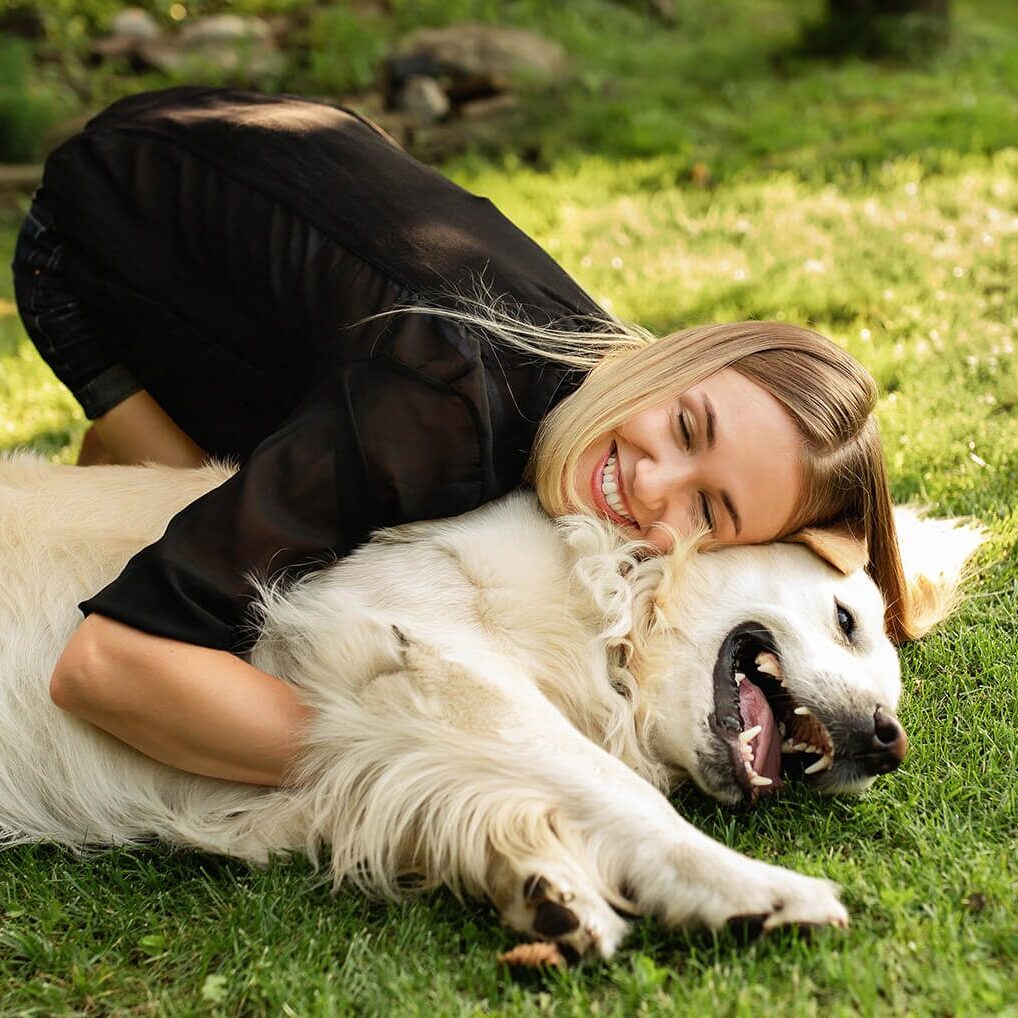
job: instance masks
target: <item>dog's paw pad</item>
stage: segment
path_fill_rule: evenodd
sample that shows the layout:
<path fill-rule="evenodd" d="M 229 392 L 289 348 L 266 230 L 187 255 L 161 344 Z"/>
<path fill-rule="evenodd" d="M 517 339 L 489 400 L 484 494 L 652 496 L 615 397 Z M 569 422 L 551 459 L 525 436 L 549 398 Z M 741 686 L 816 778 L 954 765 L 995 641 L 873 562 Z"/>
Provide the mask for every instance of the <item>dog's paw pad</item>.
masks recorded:
<path fill-rule="evenodd" d="M 579 927 L 580 921 L 573 911 L 563 905 L 551 900 L 545 900 L 536 907 L 533 923 L 533 928 L 540 935 L 553 938 L 563 936 L 573 932 Z"/>

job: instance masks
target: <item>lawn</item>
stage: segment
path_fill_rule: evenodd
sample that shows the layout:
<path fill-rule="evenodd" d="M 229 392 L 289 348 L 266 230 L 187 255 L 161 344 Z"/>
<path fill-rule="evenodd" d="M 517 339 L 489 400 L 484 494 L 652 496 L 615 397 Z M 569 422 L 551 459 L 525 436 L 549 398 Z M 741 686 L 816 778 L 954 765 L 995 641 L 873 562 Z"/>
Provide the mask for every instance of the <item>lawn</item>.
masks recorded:
<path fill-rule="evenodd" d="M 934 635 L 902 651 L 906 693 L 900 714 L 912 743 L 904 766 L 860 800 L 822 800 L 799 789 L 752 812 L 738 815 L 684 791 L 677 805 L 709 833 L 743 852 L 840 882 L 852 928 L 803 938 L 786 931 L 744 947 L 729 935 L 678 934 L 641 922 L 617 958 L 520 985 L 499 970 L 493 958 L 514 941 L 487 907 L 436 893 L 406 904 L 372 903 L 349 891 L 330 893 L 303 862 L 278 862 L 264 872 L 199 854 L 160 850 L 117 852 L 84 861 L 47 847 L 10 850 L 0 858 L 0 1014 L 431 1015 L 1018 1015 L 1018 553 L 1018 289 L 1018 57 L 1018 16 L 1007 2 L 956 2 L 954 44 L 922 66 L 824 64 L 789 55 L 802 3 L 677 4 L 692 20 L 668 30 L 599 0 L 584 0 L 538 16 L 534 4 L 506 5 L 561 38 L 577 55 L 579 80 L 535 116 L 537 164 L 509 155 L 466 156 L 445 168 L 461 183 L 490 197 L 613 311 L 658 331 L 706 321 L 754 317 L 808 322 L 846 346 L 874 373 L 884 394 L 878 410 L 896 499 L 979 519 L 990 533 L 965 607 Z M 59 461 L 72 459 L 85 421 L 24 339 L 5 278 L 0 281 L 0 449 L 31 447 Z M 17 219 L 13 213 L 0 226 L 0 246 L 9 262 Z"/>

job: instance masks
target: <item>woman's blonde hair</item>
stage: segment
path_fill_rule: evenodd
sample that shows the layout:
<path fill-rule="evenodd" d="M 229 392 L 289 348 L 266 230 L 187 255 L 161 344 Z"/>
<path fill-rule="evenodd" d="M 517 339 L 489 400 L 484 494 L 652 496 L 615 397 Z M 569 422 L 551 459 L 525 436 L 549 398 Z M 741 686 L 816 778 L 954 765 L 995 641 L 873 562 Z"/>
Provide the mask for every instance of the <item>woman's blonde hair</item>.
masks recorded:
<path fill-rule="evenodd" d="M 631 343 L 601 357 L 577 390 L 554 408 L 540 424 L 528 474 L 546 511 L 559 516 L 579 503 L 573 483 L 578 459 L 599 437 L 629 419 L 676 396 L 724 368 L 732 368 L 771 394 L 793 418 L 802 439 L 802 492 L 796 512 L 778 539 L 804 528 L 842 523 L 867 543 L 870 574 L 881 589 L 887 605 L 886 621 L 891 637 L 899 641 L 910 639 L 905 581 L 896 539 L 891 500 L 878 429 L 872 413 L 878 396 L 875 382 L 860 364 L 830 340 L 810 330 L 782 322 L 747 321 L 698 327 L 674 333 L 653 342 Z"/>
<path fill-rule="evenodd" d="M 829 339 L 809 329 L 782 322 L 747 321 L 694 327 L 657 339 L 641 328 L 609 318 L 541 324 L 483 292 L 442 307 L 421 305 L 398 310 L 442 316 L 498 345 L 588 371 L 581 385 L 546 415 L 539 428 L 526 475 L 545 509 L 554 517 L 570 512 L 580 503 L 573 483 L 579 458 L 598 438 L 629 419 L 676 396 L 724 368 L 732 368 L 771 394 L 792 417 L 803 440 L 800 465 L 804 482 L 797 511 L 778 539 L 804 528 L 843 524 L 868 546 L 868 571 L 885 596 L 887 631 L 898 643 L 914 637 L 880 438 L 873 412 L 878 395 L 875 381 L 858 362 Z"/>

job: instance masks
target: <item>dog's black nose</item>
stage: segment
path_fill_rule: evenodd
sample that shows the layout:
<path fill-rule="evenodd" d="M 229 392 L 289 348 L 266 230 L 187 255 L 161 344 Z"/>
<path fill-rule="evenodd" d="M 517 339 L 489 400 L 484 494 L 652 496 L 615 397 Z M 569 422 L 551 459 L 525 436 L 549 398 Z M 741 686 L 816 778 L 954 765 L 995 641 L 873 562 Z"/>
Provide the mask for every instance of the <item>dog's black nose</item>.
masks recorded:
<path fill-rule="evenodd" d="M 875 775 L 890 772 L 898 767 L 906 754 L 908 745 L 907 737 L 897 718 L 883 707 L 878 705 L 873 715 L 874 727 L 869 751 L 861 755 L 860 762 L 868 774 Z"/>

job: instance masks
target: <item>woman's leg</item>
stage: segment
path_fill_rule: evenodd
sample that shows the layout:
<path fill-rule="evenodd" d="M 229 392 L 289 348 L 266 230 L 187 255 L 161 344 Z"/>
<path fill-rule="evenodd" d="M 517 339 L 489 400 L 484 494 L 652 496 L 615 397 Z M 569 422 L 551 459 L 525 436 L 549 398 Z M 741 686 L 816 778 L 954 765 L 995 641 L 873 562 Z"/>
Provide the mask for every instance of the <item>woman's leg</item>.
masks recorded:
<path fill-rule="evenodd" d="M 88 428 L 83 437 L 76 461 L 76 466 L 109 465 L 114 462 L 111 454 L 106 448 L 98 434 L 94 424 Z"/>
<path fill-rule="evenodd" d="M 152 462 L 181 467 L 200 465 L 206 457 L 204 451 L 185 434 L 145 390 L 141 388 L 97 418 L 86 434 L 78 461 L 79 465 L 113 463 L 125 465 Z"/>
<path fill-rule="evenodd" d="M 36 195 L 19 235 L 14 262 L 15 292 L 26 331 L 43 357 L 78 400 L 92 424 L 84 438 L 78 459 L 79 465 L 130 464 L 152 461 L 174 466 L 195 466 L 205 458 L 202 449 L 175 424 L 104 341 L 93 324 L 87 309 L 73 291 L 64 266 L 64 249 L 41 190 Z"/>

